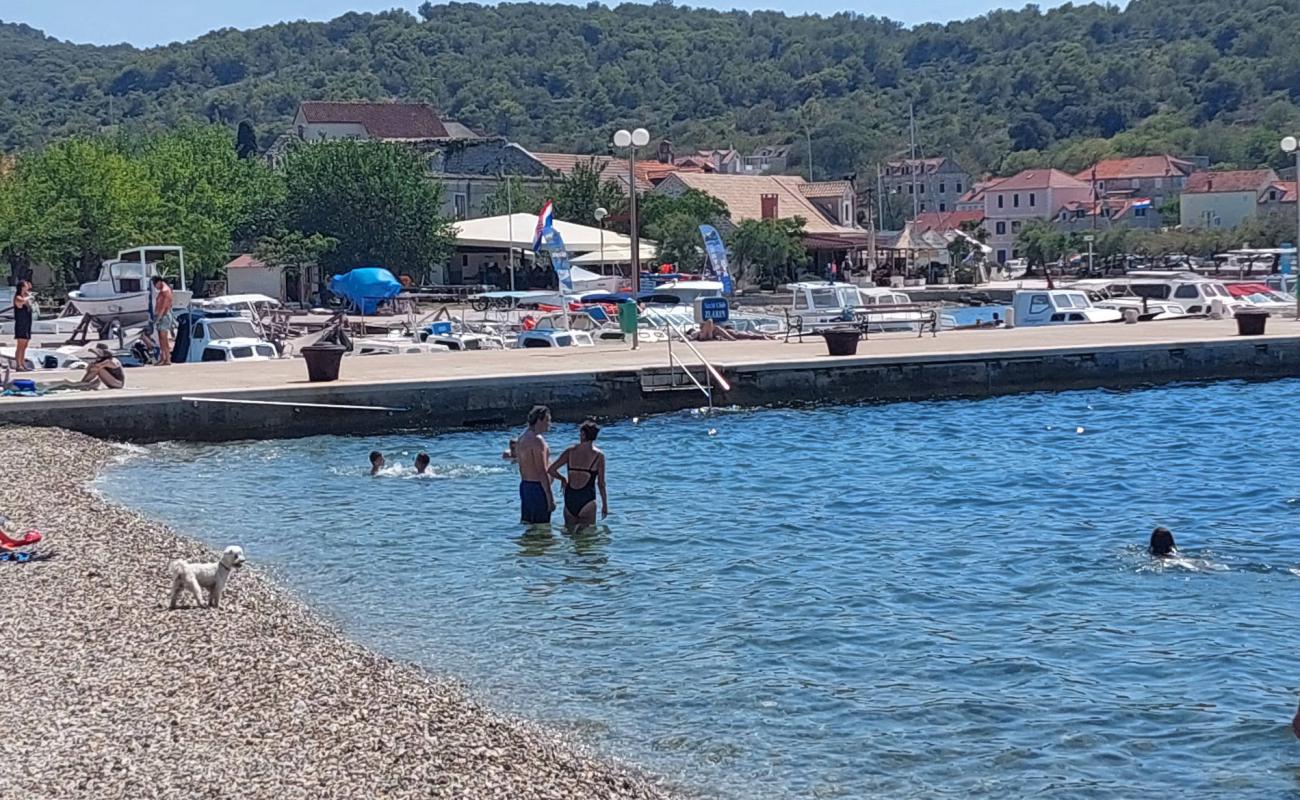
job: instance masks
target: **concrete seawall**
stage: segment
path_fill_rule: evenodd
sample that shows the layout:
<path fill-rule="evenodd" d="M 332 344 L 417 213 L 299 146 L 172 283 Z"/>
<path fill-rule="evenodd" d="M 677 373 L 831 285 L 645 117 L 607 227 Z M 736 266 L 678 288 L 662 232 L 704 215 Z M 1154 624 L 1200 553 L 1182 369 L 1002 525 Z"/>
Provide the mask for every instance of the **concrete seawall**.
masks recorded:
<path fill-rule="evenodd" d="M 302 380 L 302 362 L 287 361 L 240 365 L 204 364 L 130 371 L 131 389 L 0 400 L 0 423 L 59 426 L 102 437 L 132 441 L 276 438 L 321 434 L 368 434 L 407 428 L 451 428 L 517 425 L 528 407 L 546 402 L 560 420 L 628 417 L 703 406 L 706 399 L 695 389 L 668 388 L 667 352 L 649 348 L 636 352 L 602 348 L 537 356 L 521 350 L 495 353 L 371 357 L 344 361 L 344 381 L 313 385 Z M 716 394 L 714 404 L 755 406 L 976 397 L 1031 391 L 1105 387 L 1120 388 L 1168 382 L 1236 378 L 1274 378 L 1300 375 L 1300 324 L 1280 325 L 1282 332 L 1264 337 L 1236 337 L 1231 324 L 1200 321 L 1163 326 L 1105 326 L 944 334 L 936 339 L 892 335 L 864 342 L 858 356 L 829 358 L 822 343 L 721 343 L 701 348 L 732 384 L 730 392 Z"/>

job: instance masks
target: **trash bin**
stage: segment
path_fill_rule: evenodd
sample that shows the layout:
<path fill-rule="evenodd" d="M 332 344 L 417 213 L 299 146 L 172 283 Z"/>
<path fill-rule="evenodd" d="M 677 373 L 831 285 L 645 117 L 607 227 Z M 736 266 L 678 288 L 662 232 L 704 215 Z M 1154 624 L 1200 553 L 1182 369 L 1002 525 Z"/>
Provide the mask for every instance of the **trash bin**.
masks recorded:
<path fill-rule="evenodd" d="M 1269 315 L 1266 311 L 1241 311 L 1234 314 L 1236 320 L 1239 334 L 1244 336 L 1263 335 L 1265 331 L 1266 321 Z"/>
<path fill-rule="evenodd" d="M 343 346 L 331 343 L 319 343 L 303 347 L 300 351 L 307 365 L 309 382 L 327 382 L 337 380 L 339 376 L 341 361 L 346 350 Z"/>
<path fill-rule="evenodd" d="M 844 356 L 856 354 L 861 334 L 859 329 L 848 327 L 826 329 L 820 332 L 826 342 L 828 349 L 828 354 L 832 356 Z"/>

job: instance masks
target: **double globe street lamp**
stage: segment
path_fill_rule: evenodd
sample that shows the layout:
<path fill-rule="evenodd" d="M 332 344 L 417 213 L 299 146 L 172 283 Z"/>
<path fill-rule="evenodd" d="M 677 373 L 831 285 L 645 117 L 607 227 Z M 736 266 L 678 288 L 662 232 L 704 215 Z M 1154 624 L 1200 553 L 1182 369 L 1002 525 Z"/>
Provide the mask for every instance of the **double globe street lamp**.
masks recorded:
<path fill-rule="evenodd" d="M 628 148 L 629 178 L 629 217 L 631 236 L 632 281 L 640 281 L 640 265 L 639 238 L 637 216 L 637 188 L 635 166 L 637 149 L 649 143 L 649 132 L 643 128 L 637 128 L 631 131 L 621 129 L 614 133 L 613 146 L 620 148 Z"/>

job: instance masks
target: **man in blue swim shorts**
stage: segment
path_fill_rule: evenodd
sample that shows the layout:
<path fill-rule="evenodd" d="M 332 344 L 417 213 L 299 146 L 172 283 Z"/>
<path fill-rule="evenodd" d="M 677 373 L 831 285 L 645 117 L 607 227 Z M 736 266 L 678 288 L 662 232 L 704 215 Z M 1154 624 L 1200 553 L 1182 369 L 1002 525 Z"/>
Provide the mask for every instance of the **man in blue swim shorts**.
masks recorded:
<path fill-rule="evenodd" d="M 528 430 L 519 438 L 516 449 L 520 478 L 521 523 L 530 524 L 549 524 L 555 507 L 551 479 L 548 473 L 550 460 L 548 446 L 542 435 L 548 431 L 551 423 L 551 415 L 547 406 L 534 406 L 527 416 Z"/>

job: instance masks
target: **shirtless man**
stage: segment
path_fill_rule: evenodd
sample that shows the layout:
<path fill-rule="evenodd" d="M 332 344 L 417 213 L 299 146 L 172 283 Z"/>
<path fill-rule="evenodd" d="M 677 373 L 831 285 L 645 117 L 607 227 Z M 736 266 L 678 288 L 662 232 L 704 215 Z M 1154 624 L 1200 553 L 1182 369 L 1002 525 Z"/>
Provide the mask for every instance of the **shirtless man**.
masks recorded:
<path fill-rule="evenodd" d="M 160 365 L 171 365 L 171 336 L 176 327 L 176 322 L 173 312 L 173 292 L 171 288 L 161 276 L 156 275 L 151 279 L 156 292 L 155 303 L 155 318 L 154 323 L 157 331 L 160 350 Z"/>
<path fill-rule="evenodd" d="M 530 524 L 549 524 L 555 505 L 550 474 L 548 470 L 550 463 L 549 449 L 542 435 L 548 431 L 551 423 L 551 415 L 547 406 L 535 406 L 528 414 L 528 430 L 519 438 L 516 449 L 520 478 L 521 523 Z"/>

